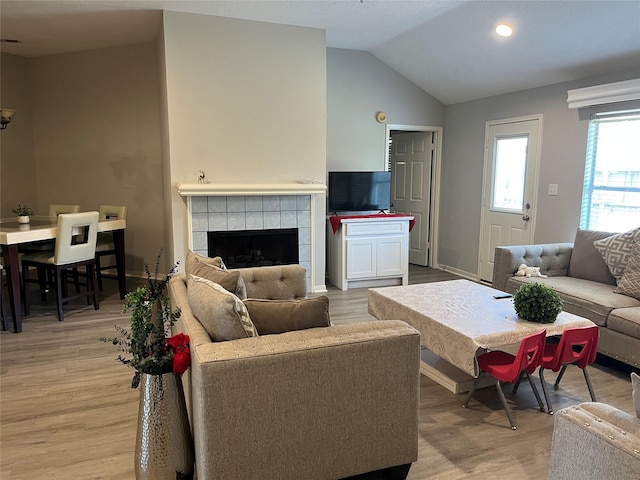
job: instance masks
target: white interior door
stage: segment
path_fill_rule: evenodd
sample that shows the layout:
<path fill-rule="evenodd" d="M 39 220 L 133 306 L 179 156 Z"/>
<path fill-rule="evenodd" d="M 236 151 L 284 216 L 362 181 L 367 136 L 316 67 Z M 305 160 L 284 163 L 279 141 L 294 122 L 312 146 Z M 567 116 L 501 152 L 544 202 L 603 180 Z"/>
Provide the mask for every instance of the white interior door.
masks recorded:
<path fill-rule="evenodd" d="M 536 199 L 540 144 L 540 133 L 542 119 L 542 115 L 520 119 L 514 119 L 487 123 L 485 144 L 484 177 L 482 204 L 479 267 L 480 280 L 491 282 L 492 278 L 495 246 L 532 244 L 536 209 L 534 203 Z"/>
<path fill-rule="evenodd" d="M 392 191 L 392 200 L 394 212 L 409 214 L 415 216 L 415 224 L 410 234 L 409 243 L 409 263 L 428 266 L 430 246 L 429 240 L 430 218 L 431 179 L 434 150 L 434 138 L 435 132 L 428 132 L 393 133 L 390 151 L 390 162 L 393 186 Z"/>

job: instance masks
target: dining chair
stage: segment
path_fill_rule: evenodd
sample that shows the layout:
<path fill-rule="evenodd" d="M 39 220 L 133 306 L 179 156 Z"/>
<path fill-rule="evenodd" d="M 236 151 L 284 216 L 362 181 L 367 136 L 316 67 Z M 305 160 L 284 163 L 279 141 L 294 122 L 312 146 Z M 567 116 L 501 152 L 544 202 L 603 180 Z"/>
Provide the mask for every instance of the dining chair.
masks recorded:
<path fill-rule="evenodd" d="M 30 242 L 20 245 L 19 252 L 27 254 L 32 253 L 50 251 L 48 252 L 53 252 L 55 245 L 55 240 L 41 240 L 39 241 Z M 80 210 L 80 205 L 50 204 L 48 216 L 54 221 L 60 213 L 78 213 Z"/>
<path fill-rule="evenodd" d="M 117 265 L 113 263 L 105 265 L 101 264 L 102 257 L 111 256 L 115 256 L 116 252 L 113 239 L 113 232 L 102 232 L 98 234 L 95 257 L 96 263 L 96 272 L 99 291 L 103 291 L 103 277 L 111 277 L 107 275 L 103 275 L 102 271 L 116 269 Z M 126 220 L 128 206 L 100 205 L 99 210 L 99 216 L 100 220 L 106 220 L 115 219 Z"/>
<path fill-rule="evenodd" d="M 49 209 L 49 217 L 54 218 L 61 214 L 72 213 L 76 213 L 80 212 L 80 205 L 53 204 L 50 204 Z"/>
<path fill-rule="evenodd" d="M 77 298 L 86 298 L 89 305 L 93 299 L 94 309 L 98 309 L 99 305 L 97 296 L 95 266 L 95 253 L 99 216 L 99 212 L 84 212 L 57 215 L 57 233 L 54 253 L 51 257 L 49 252 L 42 252 L 24 255 L 22 259 L 23 288 L 25 300 L 25 315 L 29 315 L 30 308 L 28 283 L 38 283 L 41 289 L 43 281 L 47 287 L 55 287 L 58 321 L 64 320 L 63 304 Z M 80 267 L 86 267 L 86 292 L 77 292 L 69 297 L 66 286 L 66 273 Z M 29 278 L 30 267 L 35 267 L 40 278 L 36 279 Z M 49 273 L 47 279 L 41 272 Z"/>
<path fill-rule="evenodd" d="M 596 324 L 592 326 L 569 329 L 565 330 L 557 344 L 547 343 L 544 348 L 539 373 L 547 406 L 547 412 L 553 416 L 553 410 L 543 373 L 545 369 L 560 372 L 554 384 L 554 389 L 558 388 L 560 381 L 569 365 L 576 365 L 582 370 L 592 402 L 597 402 L 587 369 L 596 359 L 599 333 L 599 328 Z"/>
<path fill-rule="evenodd" d="M 522 374 L 526 376 L 536 397 L 540 410 L 545 410 L 538 392 L 530 376 L 540 364 L 542 357 L 546 335 L 546 330 L 542 330 L 534 334 L 524 337 L 515 356 L 503 351 L 491 351 L 476 357 L 480 372 L 467 396 L 463 407 L 467 408 L 470 400 L 476 390 L 482 376 L 486 373 L 497 379 L 496 387 L 504 409 L 506 413 L 512 429 L 516 431 L 516 425 L 501 386 L 502 382 L 513 383 L 517 382 Z"/>

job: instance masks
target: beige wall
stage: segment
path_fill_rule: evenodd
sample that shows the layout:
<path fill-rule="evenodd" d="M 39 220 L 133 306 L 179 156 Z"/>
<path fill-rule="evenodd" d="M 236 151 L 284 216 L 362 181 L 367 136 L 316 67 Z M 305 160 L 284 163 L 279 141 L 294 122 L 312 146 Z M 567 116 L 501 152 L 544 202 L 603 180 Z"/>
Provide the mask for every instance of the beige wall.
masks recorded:
<path fill-rule="evenodd" d="M 36 186 L 38 211 L 47 213 L 49 203 L 79 203 L 83 210 L 97 210 L 100 204 L 128 205 L 128 226 L 126 236 L 127 270 L 135 274 L 141 273 L 144 261 L 153 265 L 156 254 L 163 245 L 163 211 L 158 67 L 155 44 L 144 44 L 28 59 L 27 85 L 31 105 L 32 131 L 20 141 L 34 148 L 34 176 L 29 180 Z M 18 194 L 13 198 L 7 198 L 6 202 L 17 203 L 22 197 Z M 3 81 L 7 75 L 7 64 L 3 55 Z M 3 182 L 20 181 L 13 178 L 3 178 Z"/>
<path fill-rule="evenodd" d="M 35 179 L 35 163 L 32 132 L 32 112 L 29 88 L 30 81 L 29 70 L 29 61 L 25 58 L 2 53 L 0 62 L 1 84 L 0 100 L 2 108 L 9 108 L 16 111 L 13 121 L 6 129 L 0 132 L 0 217 L 14 216 L 11 212 L 19 203 L 30 205 L 35 211 L 38 207 L 38 197 Z"/>
<path fill-rule="evenodd" d="M 377 123 L 375 116 L 378 111 L 384 111 L 387 115 L 387 124 L 426 126 L 442 126 L 444 122 L 444 105 L 368 52 L 339 49 L 327 49 L 327 170 L 386 170 L 386 137 L 385 124 Z"/>
<path fill-rule="evenodd" d="M 579 120 L 577 111 L 567 107 L 567 90 L 625 80 L 638 77 L 637 68 L 629 71 L 609 74 L 447 106 L 444 134 L 439 240 L 439 263 L 473 275 L 477 274 L 479 245 L 484 153 L 485 126 L 487 121 L 511 118 L 528 115 L 543 114 L 541 162 L 537 198 L 534 206 L 537 216 L 533 243 L 573 242 L 579 222 L 584 175 L 588 121 Z M 548 196 L 548 183 L 558 184 L 559 194 L 555 196 Z"/>
<path fill-rule="evenodd" d="M 172 216 L 173 248 L 175 259 L 182 260 L 187 245 L 186 202 L 177 192 L 177 183 L 196 183 L 199 170 L 204 170 L 210 183 L 291 183 L 301 179 L 324 179 L 326 170 L 325 150 L 326 128 L 326 55 L 324 31 L 313 29 L 234 19 L 169 12 L 164 12 L 163 53 L 166 66 L 166 97 L 168 120 L 167 126 L 170 170 L 170 192 Z M 316 253 L 322 256 L 319 265 L 324 265 L 324 205 L 320 217 L 316 221 L 316 229 L 323 233 L 313 240 Z M 324 272 L 318 272 L 322 278 L 313 279 L 314 284 L 324 284 Z"/>

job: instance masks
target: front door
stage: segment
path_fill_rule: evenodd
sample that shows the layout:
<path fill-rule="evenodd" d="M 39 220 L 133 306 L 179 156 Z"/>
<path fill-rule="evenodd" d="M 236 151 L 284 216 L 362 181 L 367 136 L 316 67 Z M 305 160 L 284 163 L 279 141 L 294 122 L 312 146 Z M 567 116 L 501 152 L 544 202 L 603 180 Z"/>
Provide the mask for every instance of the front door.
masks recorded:
<path fill-rule="evenodd" d="M 522 118 L 487 122 L 485 143 L 484 180 L 482 202 L 479 265 L 479 276 L 482 281 L 492 282 L 494 251 L 496 246 L 523 245 L 532 244 L 536 206 L 537 179 L 540 148 L 540 134 L 542 115 Z"/>
<path fill-rule="evenodd" d="M 429 240 L 432 163 L 434 152 L 434 137 L 437 132 L 427 131 L 425 132 L 393 133 L 390 151 L 390 165 L 392 173 L 392 200 L 394 212 L 408 214 L 415 217 L 415 224 L 410 234 L 409 243 L 409 263 L 424 266 L 428 265 L 430 245 Z"/>

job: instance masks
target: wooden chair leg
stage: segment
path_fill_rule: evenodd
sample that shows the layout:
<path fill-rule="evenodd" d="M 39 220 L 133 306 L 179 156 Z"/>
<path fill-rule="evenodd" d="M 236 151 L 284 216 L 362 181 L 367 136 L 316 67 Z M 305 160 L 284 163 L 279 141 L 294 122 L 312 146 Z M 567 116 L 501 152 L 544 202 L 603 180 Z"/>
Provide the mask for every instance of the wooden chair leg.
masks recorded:
<path fill-rule="evenodd" d="M 97 280 L 97 284 L 100 292 L 104 291 L 103 290 L 103 281 L 101 271 L 100 256 L 98 253 L 95 257 L 95 267 Z"/>
<path fill-rule="evenodd" d="M 62 275 L 63 269 L 56 267 L 56 273 L 55 271 L 56 279 L 56 298 L 58 321 L 64 321 L 63 306 L 63 299 L 64 301 L 63 292 L 63 284 L 65 276 L 66 275 Z M 66 287 L 64 290 L 66 291 Z"/>
<path fill-rule="evenodd" d="M 90 290 L 92 294 L 93 300 L 94 309 L 97 310 L 99 309 L 99 303 L 97 291 L 97 274 L 96 270 L 92 264 L 88 264 L 87 267 L 87 287 L 88 291 Z"/>
<path fill-rule="evenodd" d="M 28 288 L 29 272 L 29 267 L 23 264 L 22 272 L 23 282 L 23 291 L 24 313 L 26 317 L 30 314 L 30 293 Z"/>

